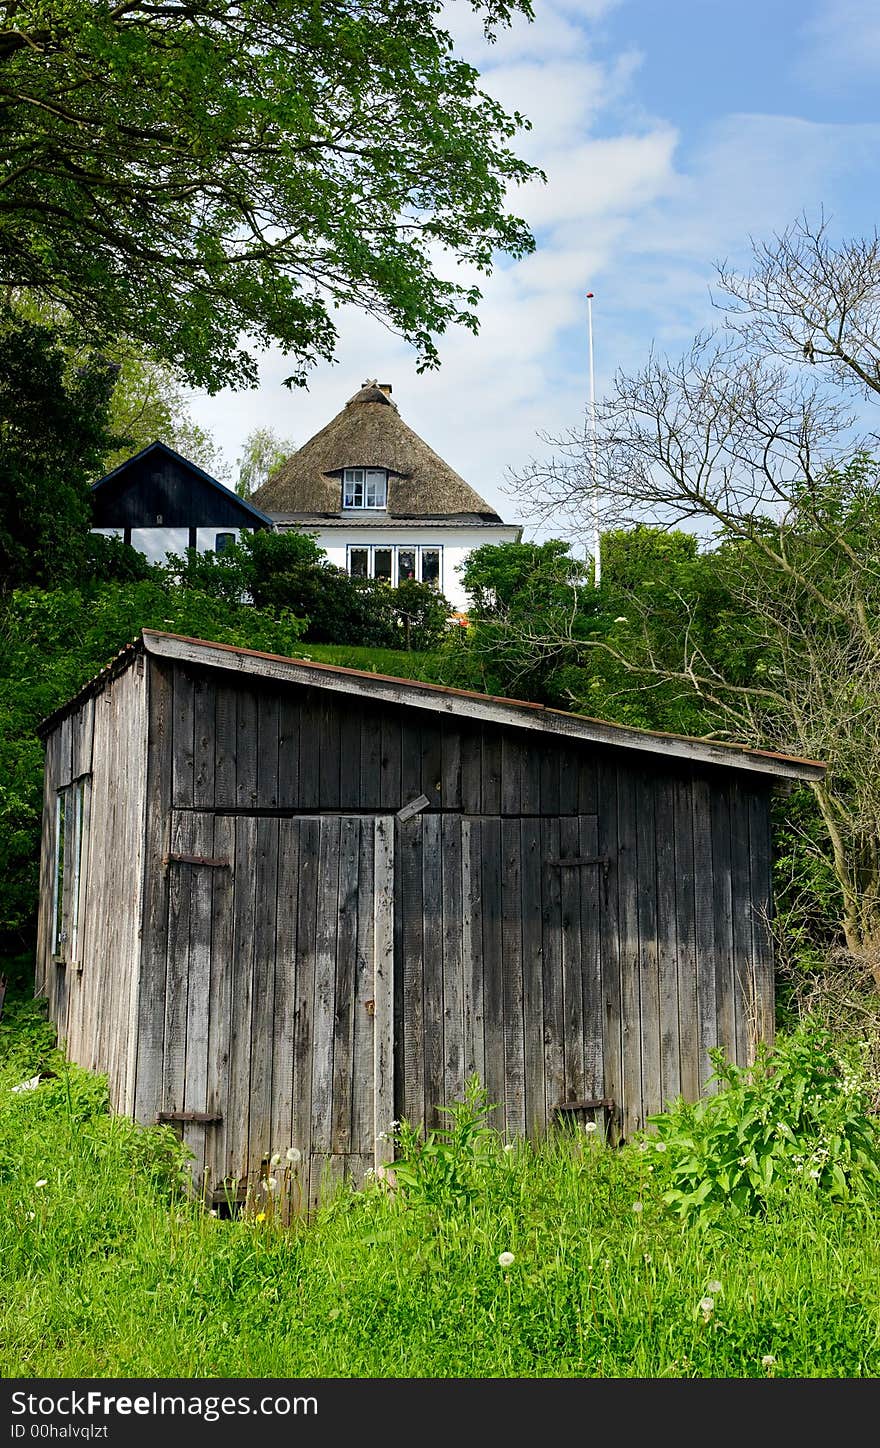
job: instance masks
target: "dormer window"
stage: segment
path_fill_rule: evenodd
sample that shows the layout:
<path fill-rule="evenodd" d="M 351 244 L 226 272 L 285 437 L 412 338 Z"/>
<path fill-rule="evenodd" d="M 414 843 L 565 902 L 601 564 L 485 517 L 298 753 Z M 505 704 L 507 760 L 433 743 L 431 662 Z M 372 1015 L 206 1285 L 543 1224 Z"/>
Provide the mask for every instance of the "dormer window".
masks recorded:
<path fill-rule="evenodd" d="M 383 470 L 359 468 L 346 468 L 343 474 L 343 509 L 385 509 L 387 505 L 387 472 Z"/>

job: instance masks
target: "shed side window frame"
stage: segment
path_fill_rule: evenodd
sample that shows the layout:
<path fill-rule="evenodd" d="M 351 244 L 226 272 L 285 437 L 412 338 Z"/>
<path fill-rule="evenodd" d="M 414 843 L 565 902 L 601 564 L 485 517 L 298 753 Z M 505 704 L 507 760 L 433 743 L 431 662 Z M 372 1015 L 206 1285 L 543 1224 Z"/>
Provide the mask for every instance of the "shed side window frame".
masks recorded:
<path fill-rule="evenodd" d="M 81 947 L 90 813 L 91 775 L 80 776 L 57 791 L 53 880 L 53 910 L 52 957 L 59 966 L 75 965 L 81 969 Z"/>

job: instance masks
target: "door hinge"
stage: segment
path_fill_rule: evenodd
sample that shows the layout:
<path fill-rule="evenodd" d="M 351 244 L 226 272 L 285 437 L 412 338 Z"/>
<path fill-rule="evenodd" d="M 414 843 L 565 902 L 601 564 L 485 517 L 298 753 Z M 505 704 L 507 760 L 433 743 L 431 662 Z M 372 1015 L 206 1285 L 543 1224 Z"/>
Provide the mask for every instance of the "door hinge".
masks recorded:
<path fill-rule="evenodd" d="M 214 868 L 230 868 L 231 862 L 228 858 L 203 856 L 181 853 L 170 853 L 163 856 L 162 861 L 162 868 L 166 873 L 171 864 L 183 864 Z"/>
<path fill-rule="evenodd" d="M 223 1118 L 221 1113 L 214 1113 L 183 1110 L 185 1111 L 164 1111 L 158 1113 L 157 1120 L 158 1124 L 169 1123 L 213 1124 L 222 1122 Z"/>

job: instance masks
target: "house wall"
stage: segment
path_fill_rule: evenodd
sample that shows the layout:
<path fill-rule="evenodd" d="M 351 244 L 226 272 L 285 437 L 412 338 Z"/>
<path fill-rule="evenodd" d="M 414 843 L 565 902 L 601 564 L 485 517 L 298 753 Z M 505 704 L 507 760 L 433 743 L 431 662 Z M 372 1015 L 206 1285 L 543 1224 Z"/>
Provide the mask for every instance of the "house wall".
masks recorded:
<path fill-rule="evenodd" d="M 36 991 L 48 998 L 49 1012 L 70 1059 L 87 1068 L 108 1074 L 111 1103 L 120 1111 L 133 1112 L 140 921 L 144 863 L 144 809 L 146 774 L 146 671 L 143 659 L 110 681 L 57 726 L 47 739 L 41 860 L 41 898 L 38 937 Z M 80 872 L 79 939 L 74 959 L 59 965 L 53 957 L 53 912 L 58 791 L 78 779 L 85 780 L 87 805 Z"/>
<path fill-rule="evenodd" d="M 343 569 L 348 568 L 348 551 L 350 547 L 411 547 L 425 546 L 442 548 L 441 590 L 455 610 L 465 612 L 470 604 L 461 582 L 460 570 L 468 555 L 474 548 L 488 544 L 517 541 L 522 529 L 512 526 L 486 526 L 475 528 L 382 526 L 359 522 L 348 528 L 344 526 L 304 527 L 327 553 L 330 562 Z"/>
<path fill-rule="evenodd" d="M 253 1048 L 238 1051 L 239 1069 L 275 1084 L 288 1068 L 264 1057 L 266 1031 L 284 1029 L 287 953 L 279 912 L 278 820 L 373 816 L 392 821 L 394 873 L 394 1109 L 415 1122 L 437 1123 L 437 1107 L 461 1095 L 467 1075 L 477 1070 L 500 1109 L 495 1123 L 511 1134 L 543 1131 L 559 1104 L 612 1097 L 626 1134 L 680 1093 L 694 1100 L 710 1076 L 709 1048 L 717 1044 L 741 1064 L 750 1060 L 756 1038 L 772 1034 L 772 956 L 766 924 L 770 888 L 769 783 L 766 778 L 478 721 L 456 700 L 457 714 L 447 716 L 151 658 L 149 834 L 138 1070 L 138 1115 L 155 1120 L 175 1047 L 168 1023 L 181 989 L 167 931 L 172 885 L 157 864 L 172 845 L 172 828 L 193 828 L 198 854 L 225 853 L 216 843 L 246 829 L 264 844 L 248 848 L 245 892 L 208 869 L 215 900 L 229 900 L 228 940 L 260 927 L 260 943 L 227 950 L 235 978 L 226 995 L 216 987 L 203 940 L 196 946 L 203 982 L 189 1001 L 206 1001 L 204 1022 L 193 1027 L 233 1057 L 235 1034 L 245 1029 Z M 248 1151 L 277 1149 L 255 1117 Z M 428 808 L 405 821 L 392 817 L 423 794 Z M 243 1086 L 235 1114 L 258 1109 Z M 270 1015 L 255 1028 L 256 1003 Z M 236 925 L 239 894 L 246 923 Z M 247 1001 L 245 1022 L 235 1001 Z"/>
<path fill-rule="evenodd" d="M 130 543 L 147 558 L 150 563 L 165 563 L 172 554 L 183 556 L 189 544 L 191 530 L 187 527 L 168 528 L 142 527 L 130 529 Z M 195 529 L 197 551 L 201 553 L 216 550 L 217 533 L 231 533 L 237 541 L 245 530 L 233 527 L 200 527 Z M 91 529 L 93 533 L 124 538 L 126 530 L 121 527 L 102 527 Z"/>

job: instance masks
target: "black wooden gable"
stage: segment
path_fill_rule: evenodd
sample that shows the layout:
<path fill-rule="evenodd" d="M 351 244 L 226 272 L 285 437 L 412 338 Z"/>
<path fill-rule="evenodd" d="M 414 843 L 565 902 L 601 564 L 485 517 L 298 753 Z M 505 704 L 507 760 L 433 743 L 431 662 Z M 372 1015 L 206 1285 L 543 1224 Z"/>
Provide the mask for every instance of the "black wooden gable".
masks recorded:
<path fill-rule="evenodd" d="M 270 518 L 191 462 L 158 440 L 124 462 L 92 486 L 93 526 L 97 528 L 263 528 L 273 526 Z"/>

